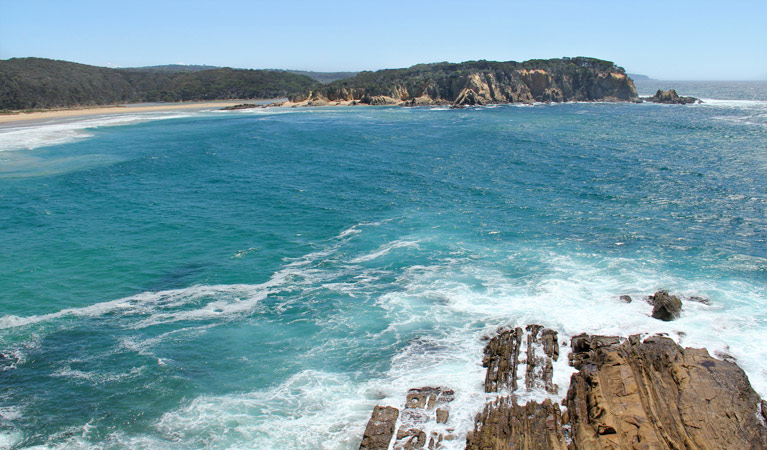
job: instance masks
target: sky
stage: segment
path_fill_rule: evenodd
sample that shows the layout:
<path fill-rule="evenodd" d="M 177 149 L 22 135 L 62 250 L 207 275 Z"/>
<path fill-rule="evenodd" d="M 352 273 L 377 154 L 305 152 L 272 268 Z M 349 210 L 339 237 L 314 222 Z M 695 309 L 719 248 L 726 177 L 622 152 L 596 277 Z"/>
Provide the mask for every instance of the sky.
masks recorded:
<path fill-rule="evenodd" d="M 130 67 L 180 63 L 249 68 L 277 68 L 322 71 L 355 71 L 405 67 L 424 62 L 479 60 L 513 61 L 570 56 L 589 56 L 613 61 L 629 72 L 667 80 L 767 80 L 767 0 L 691 1 L 684 0 L 610 1 L 579 0 L 397 1 L 220 0 L 216 1 L 184 0 L 99 0 L 0 0 L 0 59 L 35 56 L 109 67 Z"/>

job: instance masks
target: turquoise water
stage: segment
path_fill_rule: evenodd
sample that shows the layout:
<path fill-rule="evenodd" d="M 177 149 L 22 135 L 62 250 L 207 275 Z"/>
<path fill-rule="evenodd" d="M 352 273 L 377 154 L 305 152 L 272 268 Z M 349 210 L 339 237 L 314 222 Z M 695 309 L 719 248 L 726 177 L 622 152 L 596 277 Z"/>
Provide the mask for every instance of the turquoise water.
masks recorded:
<path fill-rule="evenodd" d="M 374 404 L 400 405 L 408 388 L 445 384 L 457 390 L 451 418 L 462 437 L 484 401 L 481 338 L 500 326 L 539 323 L 560 330 L 565 338 L 583 331 L 609 334 L 666 333 L 686 346 L 701 346 L 736 357 L 763 398 L 767 390 L 767 85 L 756 83 L 709 90 L 704 105 L 576 104 L 490 107 L 467 109 L 374 107 L 298 109 L 132 115 L 0 128 L 0 448 L 158 448 L 355 449 Z M 668 323 L 653 320 L 643 297 L 659 289 L 710 299 L 710 305 L 686 300 L 682 319 Z M 563 396 L 570 372 L 563 357 L 556 380 Z M 624 293 L 635 298 L 630 305 L 617 300 Z"/>

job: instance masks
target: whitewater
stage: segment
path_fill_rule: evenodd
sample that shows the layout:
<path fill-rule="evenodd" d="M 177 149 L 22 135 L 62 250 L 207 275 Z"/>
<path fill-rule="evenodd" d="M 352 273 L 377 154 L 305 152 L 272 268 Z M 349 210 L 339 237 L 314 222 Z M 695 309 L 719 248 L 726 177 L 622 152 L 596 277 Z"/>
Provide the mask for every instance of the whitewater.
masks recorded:
<path fill-rule="evenodd" d="M 557 330 L 564 341 L 581 332 L 622 336 L 663 333 L 684 346 L 705 347 L 716 357 L 736 360 L 762 398 L 767 397 L 767 87 L 763 83 L 638 82 L 641 96 L 667 87 L 705 99 L 701 105 L 578 103 L 521 107 L 499 106 L 462 109 L 378 107 L 269 109 L 124 115 L 0 129 L 0 448 L 355 449 L 374 405 L 400 406 L 409 388 L 444 385 L 455 391 L 450 420 L 459 438 L 445 448 L 462 448 L 474 416 L 490 397 L 483 390 L 482 351 L 487 338 L 500 327 L 539 324 Z M 661 288 L 676 294 L 685 302 L 681 318 L 670 323 L 653 319 L 646 298 Z M 556 400 L 564 397 L 572 370 L 564 356 L 555 364 Z M 544 398 L 545 392 L 521 392 L 522 400 Z"/>

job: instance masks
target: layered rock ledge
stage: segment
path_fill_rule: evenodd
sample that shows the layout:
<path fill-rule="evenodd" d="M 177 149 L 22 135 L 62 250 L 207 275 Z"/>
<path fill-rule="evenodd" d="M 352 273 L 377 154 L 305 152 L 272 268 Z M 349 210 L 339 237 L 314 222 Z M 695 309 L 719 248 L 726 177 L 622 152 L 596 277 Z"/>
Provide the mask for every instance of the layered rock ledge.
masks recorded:
<path fill-rule="evenodd" d="M 745 373 L 735 363 L 712 358 L 705 349 L 683 348 L 667 337 L 653 336 L 643 339 L 637 335 L 628 338 L 582 334 L 570 340 L 569 364 L 576 370 L 561 405 L 550 399 L 519 404 L 517 392 L 534 389 L 555 392 L 559 388 L 551 383 L 552 361 L 559 359 L 560 347 L 557 331 L 530 324 L 525 328 L 501 329 L 486 345 L 482 363 L 487 369 L 484 385 L 489 401 L 476 417 L 474 429 L 467 433 L 465 448 L 475 450 L 532 449 L 767 449 L 767 405 L 752 388 Z M 454 429 L 450 427 L 448 407 L 455 393 L 446 387 L 426 387 L 409 391 L 401 415 L 398 409 L 377 407 L 366 429 L 361 449 L 440 449 L 447 440 L 456 440 Z"/>
<path fill-rule="evenodd" d="M 610 62 L 592 58 L 579 57 L 519 62 L 470 61 L 456 64 L 448 63 L 421 64 L 405 69 L 392 69 L 361 73 L 354 77 L 334 82 L 319 89 L 291 97 L 291 105 L 309 106 L 314 103 L 337 104 L 401 105 L 408 106 L 435 105 L 450 105 L 459 106 L 513 103 L 584 101 L 631 101 L 638 98 L 634 84 L 622 68 Z"/>

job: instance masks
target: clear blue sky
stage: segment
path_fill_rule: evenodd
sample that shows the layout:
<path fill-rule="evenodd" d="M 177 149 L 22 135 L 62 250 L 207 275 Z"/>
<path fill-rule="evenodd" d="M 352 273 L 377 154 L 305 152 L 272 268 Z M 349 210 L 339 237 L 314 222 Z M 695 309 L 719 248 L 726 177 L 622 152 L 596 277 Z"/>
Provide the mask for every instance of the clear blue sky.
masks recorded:
<path fill-rule="evenodd" d="M 590 0 L 422 1 L 250 1 L 240 0 L 198 1 L 130 0 L 116 1 L 54 0 L 0 0 L 0 58 L 36 56 L 114 67 L 183 63 L 252 68 L 279 68 L 330 71 L 370 70 L 408 66 L 422 62 L 484 59 L 505 61 L 568 56 L 590 56 L 611 60 L 631 71 L 660 79 L 767 79 L 767 0 L 691 1 L 594 1 Z"/>

